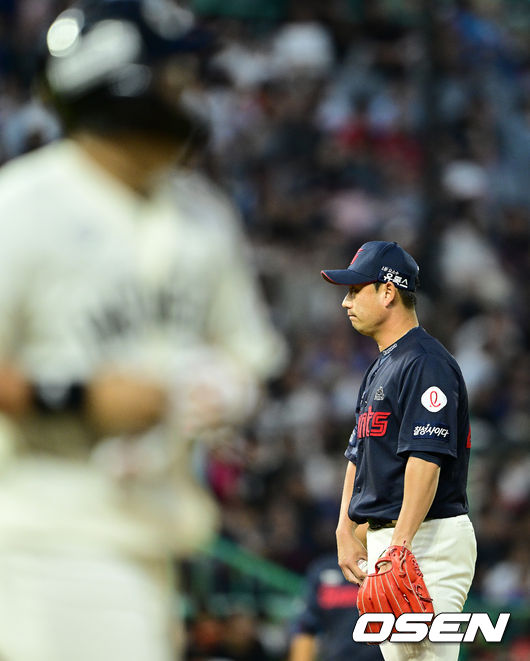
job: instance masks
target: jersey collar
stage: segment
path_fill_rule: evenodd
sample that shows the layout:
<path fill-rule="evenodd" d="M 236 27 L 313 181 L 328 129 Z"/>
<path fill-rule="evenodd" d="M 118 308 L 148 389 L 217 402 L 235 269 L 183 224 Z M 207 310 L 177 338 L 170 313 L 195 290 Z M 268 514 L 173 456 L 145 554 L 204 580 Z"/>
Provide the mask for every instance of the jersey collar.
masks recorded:
<path fill-rule="evenodd" d="M 421 326 L 416 326 L 408 331 L 408 332 L 391 345 L 380 352 L 380 358 L 383 359 L 387 358 L 388 356 L 397 352 L 401 349 L 406 346 L 411 342 L 415 340 L 418 334 L 424 330 Z"/>

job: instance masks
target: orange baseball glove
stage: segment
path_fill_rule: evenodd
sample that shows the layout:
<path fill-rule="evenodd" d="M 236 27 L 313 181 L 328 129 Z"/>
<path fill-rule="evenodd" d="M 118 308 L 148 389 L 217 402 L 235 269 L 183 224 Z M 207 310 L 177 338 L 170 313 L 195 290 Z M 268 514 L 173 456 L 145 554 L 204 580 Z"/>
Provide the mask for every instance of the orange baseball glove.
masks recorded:
<path fill-rule="evenodd" d="M 433 613 L 434 611 L 431 598 L 414 554 L 404 546 L 390 546 L 378 560 L 375 565 L 375 572 L 368 575 L 358 592 L 357 605 L 360 614 L 369 613 L 393 613 L 396 618 L 405 613 Z M 365 630 L 369 633 L 379 633 L 380 623 L 370 623 Z M 380 566 L 386 563 L 390 563 L 390 568 L 380 571 Z"/>

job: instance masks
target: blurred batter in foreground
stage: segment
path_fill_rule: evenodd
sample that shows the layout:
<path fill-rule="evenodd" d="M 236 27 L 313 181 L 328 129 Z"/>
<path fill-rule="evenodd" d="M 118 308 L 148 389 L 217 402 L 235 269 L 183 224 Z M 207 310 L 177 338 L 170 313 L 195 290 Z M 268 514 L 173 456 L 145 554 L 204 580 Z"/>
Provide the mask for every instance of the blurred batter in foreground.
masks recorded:
<path fill-rule="evenodd" d="M 9 163 L 0 173 L 0 401 L 1 419 L 0 512 L 0 657 L 15 661 L 166 661 L 177 658 L 170 642 L 171 613 L 177 610 L 169 558 L 187 554 L 213 535 L 217 520 L 215 505 L 191 475 L 189 457 L 192 440 L 214 428 L 236 424 L 252 409 L 259 382 L 281 366 L 284 347 L 271 326 L 245 256 L 246 249 L 233 209 L 202 175 L 185 167 L 207 138 L 199 76 L 201 55 L 211 47 L 211 36 L 196 25 L 193 13 L 165 0 L 85 0 L 61 14 L 47 32 L 46 84 L 69 137 Z"/>

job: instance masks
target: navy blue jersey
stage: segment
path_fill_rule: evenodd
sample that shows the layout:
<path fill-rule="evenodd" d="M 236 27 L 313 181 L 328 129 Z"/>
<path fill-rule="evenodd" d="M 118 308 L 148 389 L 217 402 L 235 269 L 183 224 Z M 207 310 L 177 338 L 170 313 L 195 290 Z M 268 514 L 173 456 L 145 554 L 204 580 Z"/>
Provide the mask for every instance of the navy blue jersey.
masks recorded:
<path fill-rule="evenodd" d="M 470 442 L 470 431 L 467 393 L 459 366 L 449 352 L 422 328 L 416 327 L 382 352 L 366 373 L 359 392 L 356 411 L 356 424 L 345 454 L 356 466 L 355 482 L 349 509 L 349 518 L 361 524 L 369 518 L 391 520 L 397 519 L 402 505 L 405 467 L 409 456 L 416 456 L 440 465 L 439 485 L 427 518 L 444 518 L 468 513 L 466 490 Z"/>
<path fill-rule="evenodd" d="M 319 658 L 323 661 L 350 661 L 355 658 L 361 661 L 384 661 L 378 647 L 352 641 L 352 632 L 359 616 L 356 606 L 357 595 L 359 587 L 346 581 L 337 563 L 336 555 L 329 554 L 321 558 L 310 567 L 307 577 L 307 590 L 305 608 L 294 624 L 294 633 L 303 633 L 318 636 L 320 651 Z"/>

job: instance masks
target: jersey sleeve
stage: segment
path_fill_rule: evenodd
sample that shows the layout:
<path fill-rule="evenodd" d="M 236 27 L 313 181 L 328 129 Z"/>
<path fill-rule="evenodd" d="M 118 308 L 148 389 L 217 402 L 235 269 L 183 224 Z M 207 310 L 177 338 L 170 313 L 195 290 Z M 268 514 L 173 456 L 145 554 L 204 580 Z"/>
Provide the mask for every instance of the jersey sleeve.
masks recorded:
<path fill-rule="evenodd" d="M 415 360 L 405 374 L 398 402 L 402 417 L 398 440 L 397 454 L 430 455 L 442 455 L 457 456 L 459 381 L 451 365 L 441 358 L 424 355 Z"/>
<path fill-rule="evenodd" d="M 344 454 L 346 458 L 350 461 L 355 464 L 357 463 L 357 424 L 353 430 L 348 442 L 348 445 Z"/>
<path fill-rule="evenodd" d="M 69 212 L 75 213 L 80 201 L 71 190 L 56 184 L 54 159 L 49 161 L 51 146 L 34 152 L 4 165 L 0 179 L 0 262 L 2 266 L 0 281 L 0 359 L 16 366 L 32 381 L 59 384 L 84 381 L 90 372 L 90 358 L 85 347 L 72 330 L 75 322 L 63 312 L 69 302 L 65 294 L 69 289 L 69 273 L 62 277 L 62 260 L 69 260 L 67 246 L 62 243 L 64 233 L 58 232 L 56 227 L 64 227 L 60 220 Z M 62 171 L 69 171 L 68 165 L 63 164 Z"/>

